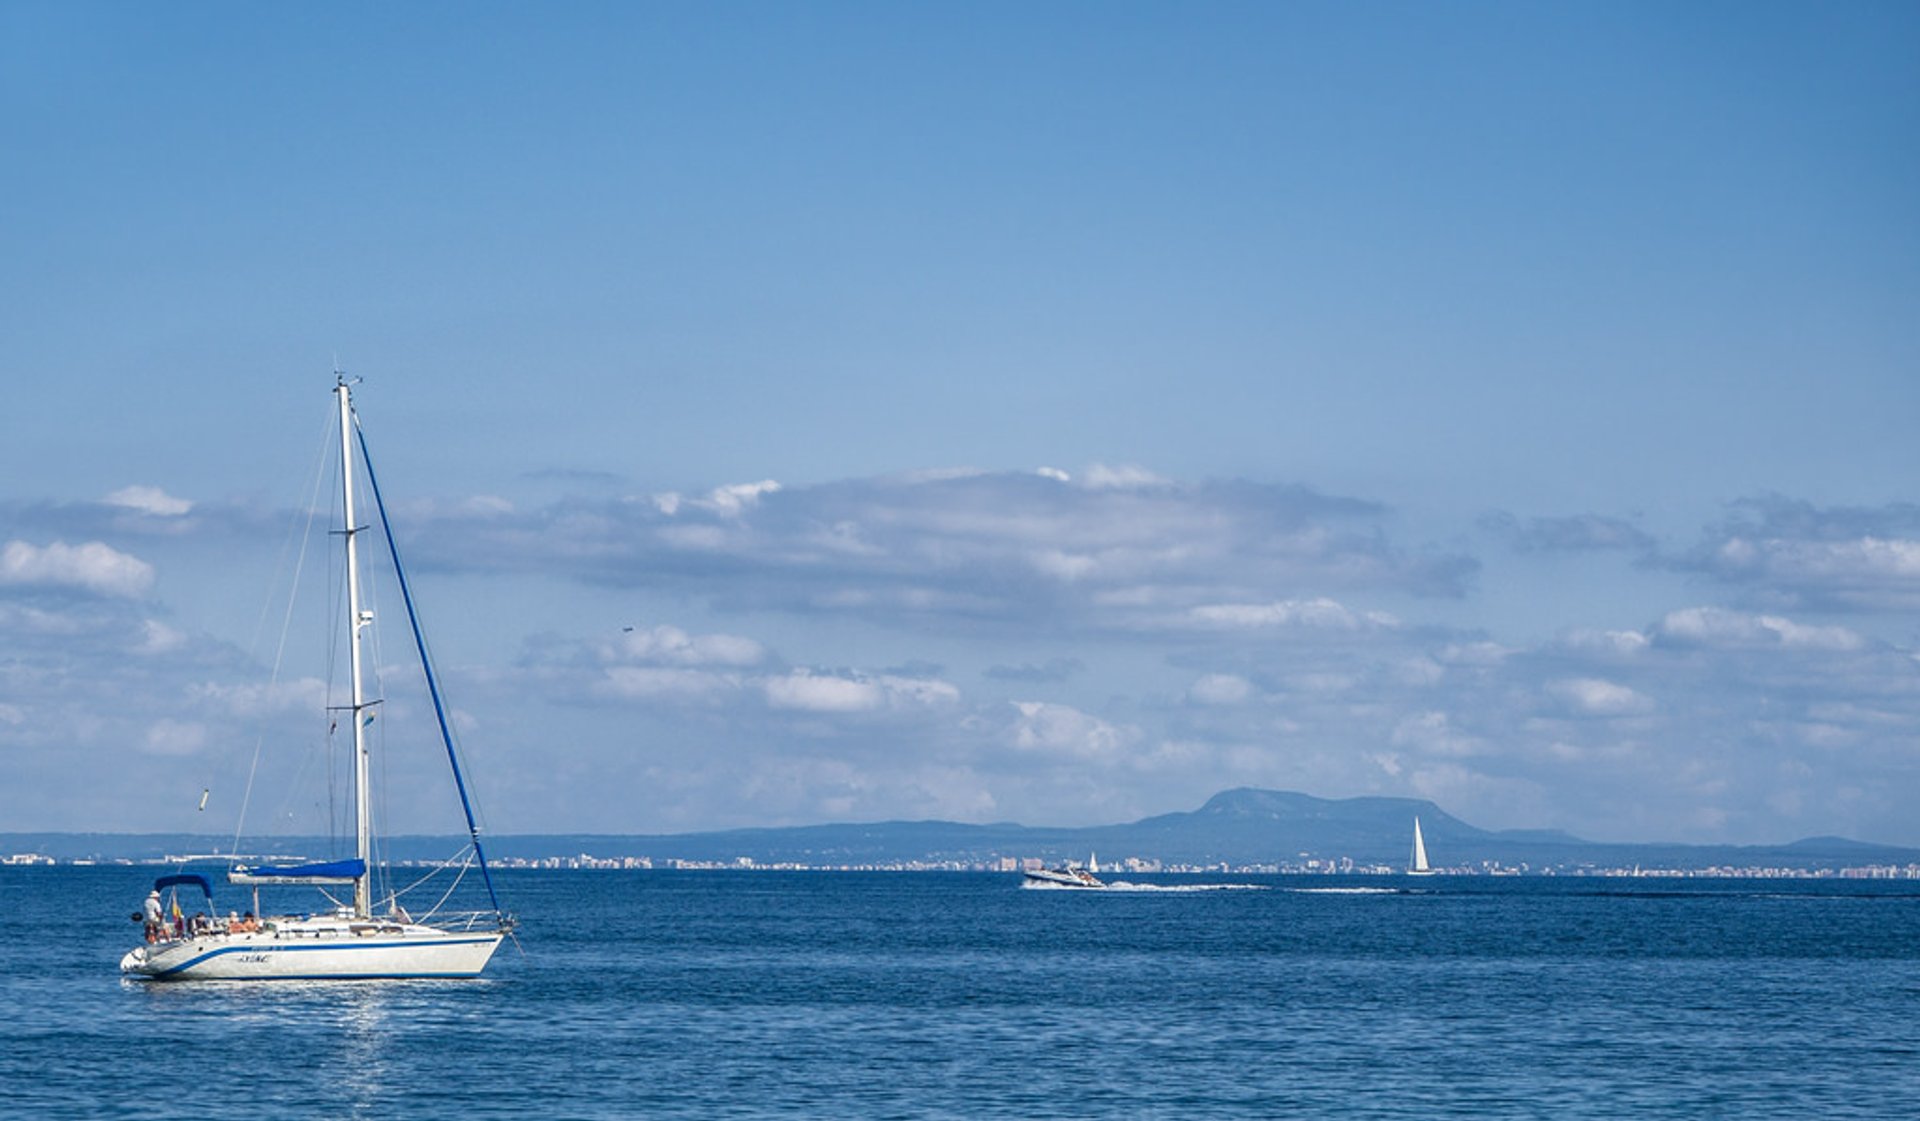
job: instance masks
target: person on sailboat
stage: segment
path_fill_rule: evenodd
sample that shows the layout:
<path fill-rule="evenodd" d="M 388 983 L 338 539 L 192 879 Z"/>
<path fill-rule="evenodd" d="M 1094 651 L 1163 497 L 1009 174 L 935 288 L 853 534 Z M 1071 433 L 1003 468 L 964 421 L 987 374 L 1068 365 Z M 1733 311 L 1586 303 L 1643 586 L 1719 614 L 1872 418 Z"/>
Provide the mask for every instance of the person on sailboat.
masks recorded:
<path fill-rule="evenodd" d="M 163 928 L 161 896 L 157 888 L 150 892 L 143 905 L 143 915 L 145 939 L 150 944 L 160 941 Z"/>

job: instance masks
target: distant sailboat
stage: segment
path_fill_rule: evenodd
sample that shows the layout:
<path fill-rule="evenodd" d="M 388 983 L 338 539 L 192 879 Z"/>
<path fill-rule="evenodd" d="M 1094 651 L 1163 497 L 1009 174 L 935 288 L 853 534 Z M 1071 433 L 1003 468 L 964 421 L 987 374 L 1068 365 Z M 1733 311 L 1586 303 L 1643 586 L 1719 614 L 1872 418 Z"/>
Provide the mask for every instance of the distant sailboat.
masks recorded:
<path fill-rule="evenodd" d="M 1430 866 L 1418 816 L 1414 820 L 1413 835 L 1411 855 L 1407 871 L 1409 875 L 1422 876 L 1435 874 Z"/>

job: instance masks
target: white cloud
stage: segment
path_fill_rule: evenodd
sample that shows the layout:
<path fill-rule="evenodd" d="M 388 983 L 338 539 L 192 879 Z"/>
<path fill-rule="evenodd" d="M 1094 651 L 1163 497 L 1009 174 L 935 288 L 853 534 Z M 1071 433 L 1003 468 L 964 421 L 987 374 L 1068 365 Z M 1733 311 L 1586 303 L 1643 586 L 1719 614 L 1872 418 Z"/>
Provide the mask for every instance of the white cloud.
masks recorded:
<path fill-rule="evenodd" d="M 1604 630 L 1576 629 L 1563 636 L 1560 643 L 1569 650 L 1618 657 L 1632 657 L 1647 651 L 1651 645 L 1651 639 L 1644 633 L 1634 630 Z"/>
<path fill-rule="evenodd" d="M 619 665 L 606 668 L 603 680 L 595 689 L 602 695 L 625 699 L 659 700 L 664 699 L 699 699 L 738 689 L 741 682 L 737 677 L 705 670 L 681 667 Z"/>
<path fill-rule="evenodd" d="M 110 505 L 162 517 L 179 517 L 191 512 L 194 505 L 191 501 L 169 495 L 159 487 L 133 485 L 107 495 L 104 501 Z"/>
<path fill-rule="evenodd" d="M 1206 705 L 1232 705 L 1244 702 L 1254 692 L 1251 683 L 1242 677 L 1230 674 L 1208 674 L 1197 679 L 1188 690 L 1188 697 L 1196 703 Z"/>
<path fill-rule="evenodd" d="M 1196 624 L 1227 629 L 1252 629 L 1297 628 L 1346 631 L 1357 631 L 1398 626 L 1394 616 L 1380 612 L 1356 612 L 1329 598 L 1318 597 L 1306 600 L 1287 600 L 1268 603 L 1233 603 L 1200 605 L 1189 610 L 1188 617 Z"/>
<path fill-rule="evenodd" d="M 1764 568 L 1781 577 L 1795 580 L 1860 582 L 1877 581 L 1920 581 L 1920 541 L 1864 536 L 1842 541 L 1749 540 L 1741 537 L 1730 538 L 1719 547 L 1718 556 L 1729 568 L 1755 570 Z"/>
<path fill-rule="evenodd" d="M 1459 595 L 1473 561 L 1390 546 L 1400 522 L 1373 505 L 1277 485 L 1174 482 L 1114 472 L 1092 487 L 1042 471 L 966 471 L 854 480 L 773 491 L 756 484 L 669 500 L 595 498 L 516 509 L 493 503 L 427 503 L 422 572 L 502 562 L 489 581 L 531 573 L 592 588 L 513 615 L 513 625 L 594 628 L 591 639 L 531 639 L 516 666 L 460 666 L 449 690 L 482 730 L 535 722 L 569 748 L 567 765 L 517 743 L 470 742 L 483 778 L 507 758 L 516 803 L 543 807 L 515 827 L 547 830 L 589 804 L 604 829 L 644 828 L 630 803 L 595 798 L 594 782 L 656 792 L 647 813 L 680 827 L 941 814 L 1089 824 L 1193 806 L 1224 786 L 1252 783 L 1338 796 L 1435 791 L 1478 826 L 1559 826 L 1588 836 L 1763 841 L 1823 831 L 1894 840 L 1912 834 L 1896 793 L 1920 780 L 1920 681 L 1898 617 L 1836 627 L 1828 605 L 1789 609 L 1777 578 L 1905 580 L 1901 527 L 1740 536 L 1760 560 L 1730 603 L 1670 599 L 1677 582 L 1635 588 L 1632 549 L 1536 550 L 1503 557 L 1497 575 L 1530 594 L 1577 562 L 1582 580 L 1616 563 L 1624 582 L 1485 614 L 1472 597 L 1428 608 L 1423 597 Z M 230 686 L 258 672 L 242 652 L 223 645 L 196 589 L 162 606 L 119 597 L 154 586 L 153 569 L 114 550 L 122 533 L 150 536 L 171 582 L 192 549 L 280 528 L 201 504 L 183 526 L 92 503 L 21 509 L 0 597 L 0 634 L 19 655 L 0 662 L 0 737 L 35 782 L 82 751 L 117 752 L 148 784 L 181 754 L 244 755 L 261 717 L 320 707 L 319 685 Z M 774 778 L 741 801 L 740 780 L 788 756 L 806 789 L 784 794 Z M 673 603 L 730 631 L 655 622 Z M 803 668 L 750 633 L 805 643 Z M 460 685 L 532 676 L 527 692 Z M 828 625 L 795 624 L 779 612 L 833 614 Z M 914 669 L 854 669 L 863 654 Z M 1823 542 L 1796 555 L 1766 541 Z M 37 587 L 113 594 L 20 595 Z M 1606 605 L 1652 602 L 1617 620 Z"/>
<path fill-rule="evenodd" d="M 1652 709 L 1652 701 L 1629 687 L 1598 678 L 1572 678 L 1548 682 L 1547 692 L 1581 713 L 1604 716 L 1612 716 L 1642 713 Z"/>
<path fill-rule="evenodd" d="M 1829 610 L 1920 610 L 1920 507 L 1902 503 L 1873 507 L 1821 507 L 1773 496 L 1734 503 L 1729 523 L 1712 529 L 1698 548 L 1669 562 L 1677 567 L 1702 572 L 1742 588 L 1748 598 L 1767 606 L 1782 604 Z"/>
<path fill-rule="evenodd" d="M 757 504 L 763 496 L 781 491 L 781 484 L 770 479 L 752 483 L 724 485 L 715 489 L 701 503 L 724 516 L 737 517 L 745 510 Z"/>
<path fill-rule="evenodd" d="M 890 708 L 925 706 L 950 703 L 959 700 L 959 691 L 947 682 L 883 675 L 873 677 L 820 674 L 804 669 L 797 669 L 785 675 L 765 679 L 761 685 L 771 707 L 825 713 L 854 713 Z"/>
<path fill-rule="evenodd" d="M 1421 596 L 1462 595 L 1478 563 L 1462 554 L 1408 553 L 1390 544 L 1378 505 L 1292 486 L 1242 482 L 1175 483 L 1136 469 L 1099 467 L 1080 485 L 1065 485 L 1052 472 L 922 472 L 785 488 L 771 481 L 718 488 L 698 500 L 674 492 L 621 501 L 568 500 L 544 509 L 487 517 L 446 514 L 447 524 L 415 528 L 432 553 L 421 560 L 462 570 L 488 564 L 609 587 L 670 588 L 730 610 L 772 608 L 806 614 L 829 612 L 916 628 L 931 614 L 1020 629 L 1039 619 L 1073 630 L 1143 634 L 1230 622 L 1227 616 L 1255 609 L 1307 624 L 1346 588 Z M 1349 612 L 1341 626 L 1393 626 L 1392 616 Z M 1185 614 L 1198 604 L 1215 609 L 1212 622 Z"/>
<path fill-rule="evenodd" d="M 1009 734 L 1010 742 L 1019 750 L 1089 761 L 1113 758 L 1138 735 L 1134 730 L 1121 728 L 1067 705 L 1042 702 L 1014 702 L 1017 716 Z"/>
<path fill-rule="evenodd" d="M 749 639 L 725 634 L 691 635 L 678 627 L 662 624 L 651 628 L 626 631 L 608 647 L 605 656 L 610 660 L 627 660 L 688 666 L 715 665 L 742 667 L 756 665 L 765 659 L 765 650 L 759 643 Z"/>
<path fill-rule="evenodd" d="M 948 705 L 960 700 L 960 691 L 949 683 L 932 679 L 907 677 L 892 675 L 882 675 L 877 680 L 895 702 L 927 707 Z"/>
<path fill-rule="evenodd" d="M 1171 486 L 1170 481 L 1141 467 L 1129 465 L 1111 467 L 1101 464 L 1094 464 L 1088 468 L 1080 483 L 1090 489 L 1137 489 Z"/>
<path fill-rule="evenodd" d="M 1709 647 L 1732 648 L 1778 647 L 1841 651 L 1859 650 L 1867 645 L 1865 637 L 1842 626 L 1806 626 L 1778 616 L 1748 614 L 1715 607 L 1695 607 L 1669 612 L 1656 629 L 1661 637 Z"/>
<path fill-rule="evenodd" d="M 1033 568 L 1044 574 L 1065 581 L 1077 580 L 1094 572 L 1098 562 L 1091 556 L 1070 553 L 1060 550 L 1049 549 L 1036 552 L 1032 558 Z"/>
<path fill-rule="evenodd" d="M 664 492 L 648 496 L 646 501 L 658 512 L 669 517 L 678 516 L 683 510 L 700 511 L 731 519 L 738 518 L 758 504 L 764 496 L 778 492 L 783 488 L 779 482 L 768 479 L 751 483 L 729 484 L 716 487 L 701 498 L 688 498 L 676 492 Z"/>
<path fill-rule="evenodd" d="M 151 588 L 155 577 L 152 566 L 132 555 L 120 552 L 97 540 L 73 546 L 57 541 L 42 548 L 15 539 L 0 550 L 0 585 L 77 588 L 98 594 L 126 598 L 139 598 Z"/>
<path fill-rule="evenodd" d="M 179 649 L 186 643 L 186 635 L 156 620 L 148 619 L 143 622 L 144 637 L 137 649 L 140 653 L 151 654 L 168 653 Z"/>

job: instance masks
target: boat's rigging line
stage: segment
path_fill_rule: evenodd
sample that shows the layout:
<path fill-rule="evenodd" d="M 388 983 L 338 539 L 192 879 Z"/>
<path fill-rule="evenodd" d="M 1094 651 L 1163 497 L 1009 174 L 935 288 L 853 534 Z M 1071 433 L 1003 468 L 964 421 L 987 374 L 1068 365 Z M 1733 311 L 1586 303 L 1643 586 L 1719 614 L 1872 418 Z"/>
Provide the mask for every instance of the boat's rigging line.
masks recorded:
<path fill-rule="evenodd" d="M 319 492 L 325 481 L 325 459 L 328 433 L 323 433 L 322 445 L 311 472 L 312 490 L 306 503 L 306 526 L 298 536 L 299 546 L 295 553 L 286 606 L 268 681 L 268 696 L 270 700 L 278 688 L 306 556 L 313 536 L 314 521 L 319 512 Z M 266 723 L 263 719 L 255 742 L 236 820 L 231 850 L 237 853 L 245 830 L 246 818 L 267 732 Z M 292 544 L 283 546 L 283 557 Z M 263 604 L 262 625 L 267 614 Z M 255 647 L 259 637 L 256 627 Z"/>

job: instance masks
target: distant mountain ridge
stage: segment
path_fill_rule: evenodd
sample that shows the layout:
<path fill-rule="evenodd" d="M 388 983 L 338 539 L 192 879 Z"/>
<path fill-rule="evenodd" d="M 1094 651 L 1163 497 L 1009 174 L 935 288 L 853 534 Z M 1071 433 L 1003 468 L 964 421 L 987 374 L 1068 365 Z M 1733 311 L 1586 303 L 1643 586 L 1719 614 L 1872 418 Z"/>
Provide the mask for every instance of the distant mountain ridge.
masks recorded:
<path fill-rule="evenodd" d="M 1239 787 L 1216 794 L 1196 810 L 1157 815 L 1129 823 L 1071 828 L 922 821 L 780 827 L 662 835 L 552 834 L 487 837 L 488 852 L 498 860 L 574 856 L 618 857 L 824 866 L 954 862 L 972 864 L 999 858 L 1082 859 L 1095 852 L 1105 861 L 1134 857 L 1186 865 L 1293 865 L 1346 858 L 1364 865 L 1404 865 L 1410 852 L 1412 821 L 1418 816 L 1434 866 L 1620 867 L 1701 868 L 1724 866 L 1810 869 L 1844 864 L 1920 864 L 1920 851 L 1829 837 L 1813 837 L 1778 846 L 1719 846 L 1595 843 L 1553 830 L 1486 831 L 1467 824 L 1427 800 L 1376 796 L 1331 800 L 1294 792 Z M 232 839 L 185 834 L 146 835 L 0 833 L 0 853 L 38 852 L 60 859 L 155 859 L 169 854 L 213 852 Z M 436 859 L 458 849 L 463 839 L 401 836 L 384 842 L 390 859 Z M 260 853 L 322 857 L 340 854 L 323 838 L 288 837 L 249 840 Z"/>

